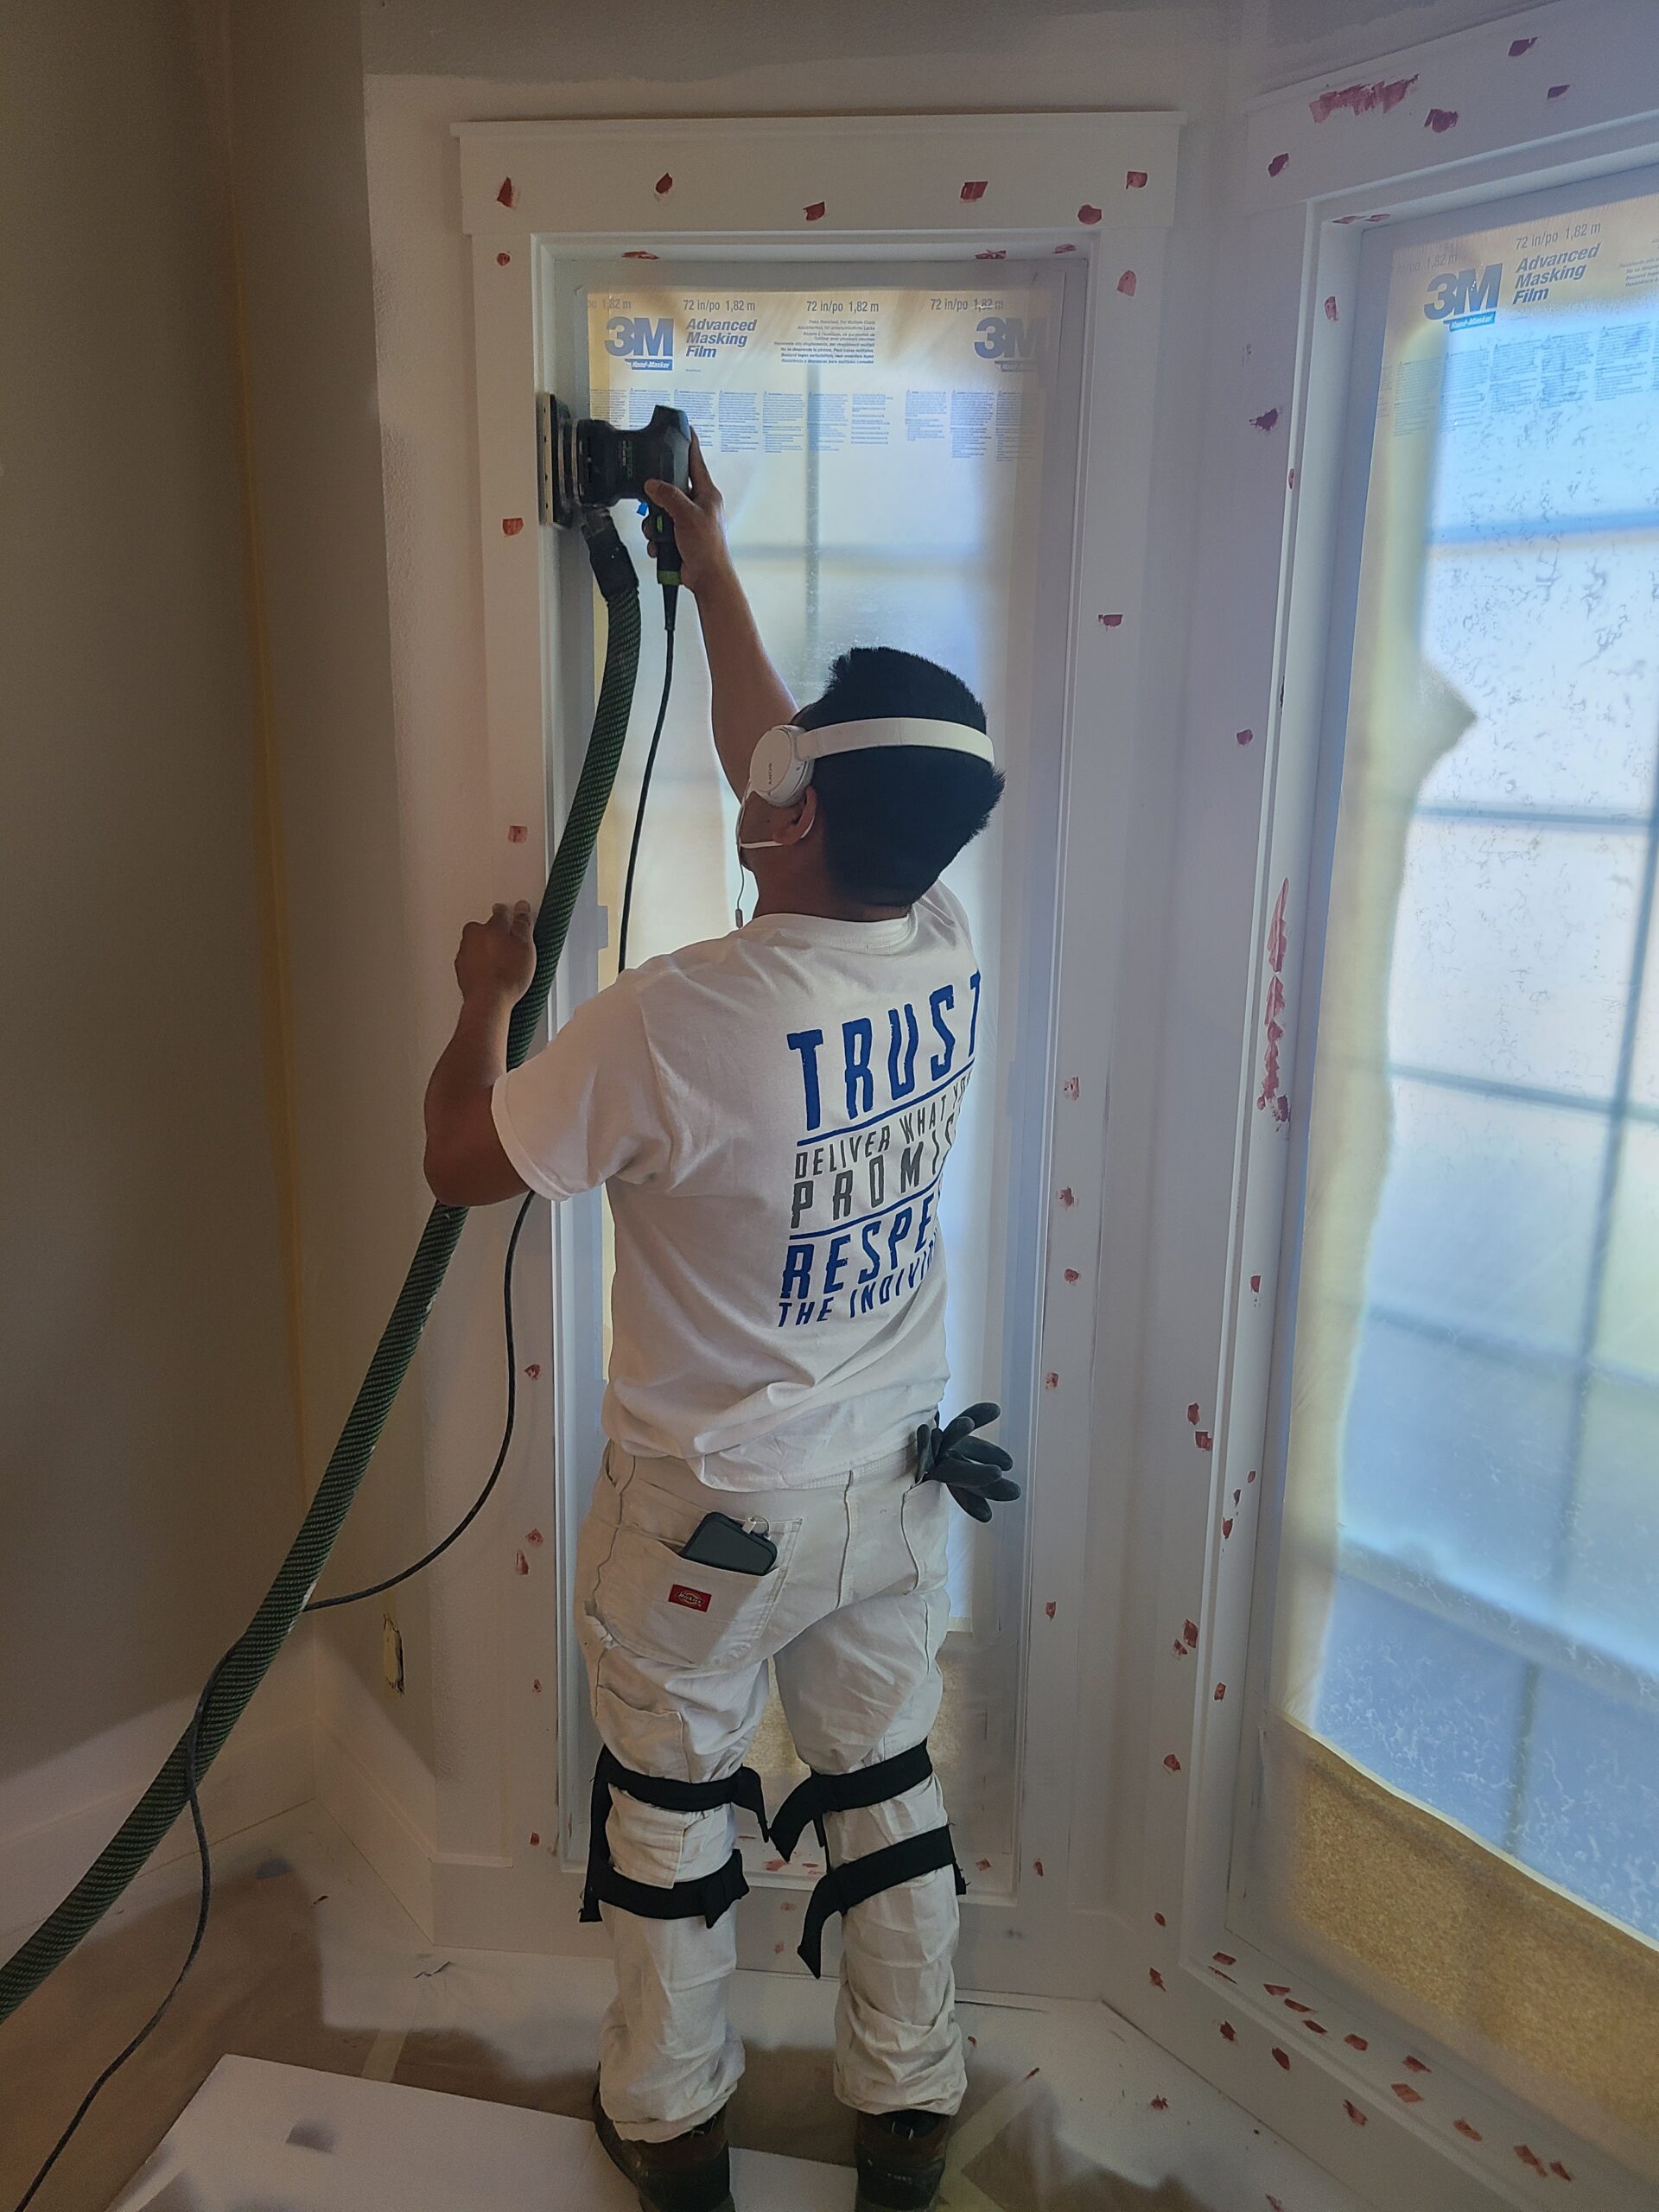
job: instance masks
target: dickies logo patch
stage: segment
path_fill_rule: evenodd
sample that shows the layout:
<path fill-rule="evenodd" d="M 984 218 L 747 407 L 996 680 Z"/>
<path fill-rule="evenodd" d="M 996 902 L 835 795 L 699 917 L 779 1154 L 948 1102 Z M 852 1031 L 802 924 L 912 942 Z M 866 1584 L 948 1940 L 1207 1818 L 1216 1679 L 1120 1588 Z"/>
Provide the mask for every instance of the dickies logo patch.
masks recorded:
<path fill-rule="evenodd" d="M 711 1593 L 677 1583 L 671 1586 L 669 1596 L 670 1602 L 701 1611 L 708 1611 L 711 1602 Z"/>

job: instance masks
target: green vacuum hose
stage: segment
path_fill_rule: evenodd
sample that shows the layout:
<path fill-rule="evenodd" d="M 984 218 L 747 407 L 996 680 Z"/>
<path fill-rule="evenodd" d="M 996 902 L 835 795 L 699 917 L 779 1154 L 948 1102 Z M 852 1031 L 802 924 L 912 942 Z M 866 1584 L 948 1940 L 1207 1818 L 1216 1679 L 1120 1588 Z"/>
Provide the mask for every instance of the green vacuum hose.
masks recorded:
<path fill-rule="evenodd" d="M 402 1288 L 301 1528 L 257 1611 L 222 1662 L 200 1718 L 195 1752 L 198 1777 L 210 1765 L 293 1628 L 325 1566 L 410 1362 L 467 1217 L 467 1209 L 436 1205 L 430 1212 Z M 607 606 L 607 638 L 603 676 L 587 753 L 536 920 L 534 979 L 512 1015 L 506 1053 L 510 1068 L 523 1062 L 543 1014 L 575 902 L 613 784 L 629 723 L 639 648 L 640 615 L 633 568 L 608 520 L 588 534 L 590 556 Z M 187 1804 L 188 1729 L 131 1813 L 76 1885 L 0 1970 L 0 2022 L 8 2018 L 98 1923 L 149 1858 Z"/>

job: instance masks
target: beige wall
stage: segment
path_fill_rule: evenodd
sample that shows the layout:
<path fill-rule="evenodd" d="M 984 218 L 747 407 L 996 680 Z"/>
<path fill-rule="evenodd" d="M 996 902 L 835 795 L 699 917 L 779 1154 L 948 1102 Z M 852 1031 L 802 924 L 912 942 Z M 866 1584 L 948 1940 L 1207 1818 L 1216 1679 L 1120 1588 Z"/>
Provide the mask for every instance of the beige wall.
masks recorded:
<path fill-rule="evenodd" d="M 0 1784 L 17 1778 L 38 1818 L 73 1810 L 35 1775 L 194 1694 L 260 1594 L 295 1520 L 298 1494 L 276 1170 L 263 1033 L 257 865 L 255 691 L 251 670 L 225 202 L 200 47 L 188 7 L 113 0 L 30 0 L 8 12 L 5 117 L 0 140 L 1 664 L 5 671 L 0 864 L 4 924 L 0 1224 Z"/>
<path fill-rule="evenodd" d="M 340 0 L 237 0 L 227 7 L 235 202 L 245 296 L 254 514 L 278 769 L 296 1125 L 307 1471 L 314 1483 L 333 1446 L 393 1301 L 430 1202 L 420 1173 L 423 1073 L 410 1034 L 411 963 L 404 908 L 399 768 L 393 743 L 388 615 L 359 35 L 355 9 Z M 419 1553 L 424 1527 L 418 1367 L 397 1403 L 323 1582 L 329 1592 L 380 1579 Z M 423 1764 L 429 1759 L 429 1669 L 410 1665 L 404 1697 L 384 1688 L 382 1613 L 397 1617 L 412 1649 L 422 1643 L 429 1586 L 419 1580 L 389 1599 L 341 1611 L 322 1630 L 326 1653 Z"/>

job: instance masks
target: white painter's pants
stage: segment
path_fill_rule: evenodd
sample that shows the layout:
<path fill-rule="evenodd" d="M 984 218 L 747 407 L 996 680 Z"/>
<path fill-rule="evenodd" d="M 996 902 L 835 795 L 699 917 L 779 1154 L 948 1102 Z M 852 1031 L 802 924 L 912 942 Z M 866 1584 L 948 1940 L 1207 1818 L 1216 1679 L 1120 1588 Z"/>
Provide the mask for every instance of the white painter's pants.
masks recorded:
<path fill-rule="evenodd" d="M 799 1757 L 816 1772 L 837 1775 L 871 1765 L 925 1740 L 942 1696 L 938 1656 L 950 1618 L 945 1573 L 949 1497 L 942 1484 L 913 1483 L 913 1448 L 806 1488 L 743 1493 L 709 1490 L 681 1461 L 635 1458 L 612 1446 L 580 1537 L 575 1605 L 599 1736 L 624 1767 L 653 1777 L 696 1783 L 730 1776 L 741 1764 L 766 1704 L 769 1658 Z M 698 2126 L 725 2107 L 742 2071 L 742 2047 L 726 2020 L 727 1984 L 736 1963 L 735 1907 L 710 1929 L 701 1917 L 643 1918 L 607 1904 L 620 1989 L 601 2034 L 603 2107 L 623 2137 L 661 2141 Z M 844 1916 L 835 2068 L 836 2094 L 855 2111 L 957 2110 L 965 2086 L 951 1967 L 959 1922 L 954 1876 L 949 1866 L 878 1893 Z M 617 1872 L 659 1889 L 719 1872 L 736 1847 L 734 1808 L 685 1814 L 658 1808 L 615 1790 L 607 1834 Z M 938 1782 L 931 1777 L 893 1799 L 825 1817 L 830 1851 L 836 1866 L 944 1824 Z M 707 1511 L 764 1518 L 779 1556 L 764 1578 L 690 1564 L 677 1556 Z"/>

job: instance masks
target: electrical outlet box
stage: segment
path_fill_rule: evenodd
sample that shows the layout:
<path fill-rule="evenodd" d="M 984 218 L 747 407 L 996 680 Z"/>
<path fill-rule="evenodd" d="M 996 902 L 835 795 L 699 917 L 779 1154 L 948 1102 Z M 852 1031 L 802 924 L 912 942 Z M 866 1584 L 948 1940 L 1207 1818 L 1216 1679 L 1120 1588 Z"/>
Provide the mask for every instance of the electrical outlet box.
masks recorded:
<path fill-rule="evenodd" d="M 400 1629 L 393 1618 L 389 1614 L 383 1617 L 383 1670 L 387 1686 L 400 1695 L 404 1692 L 404 1652 Z"/>

